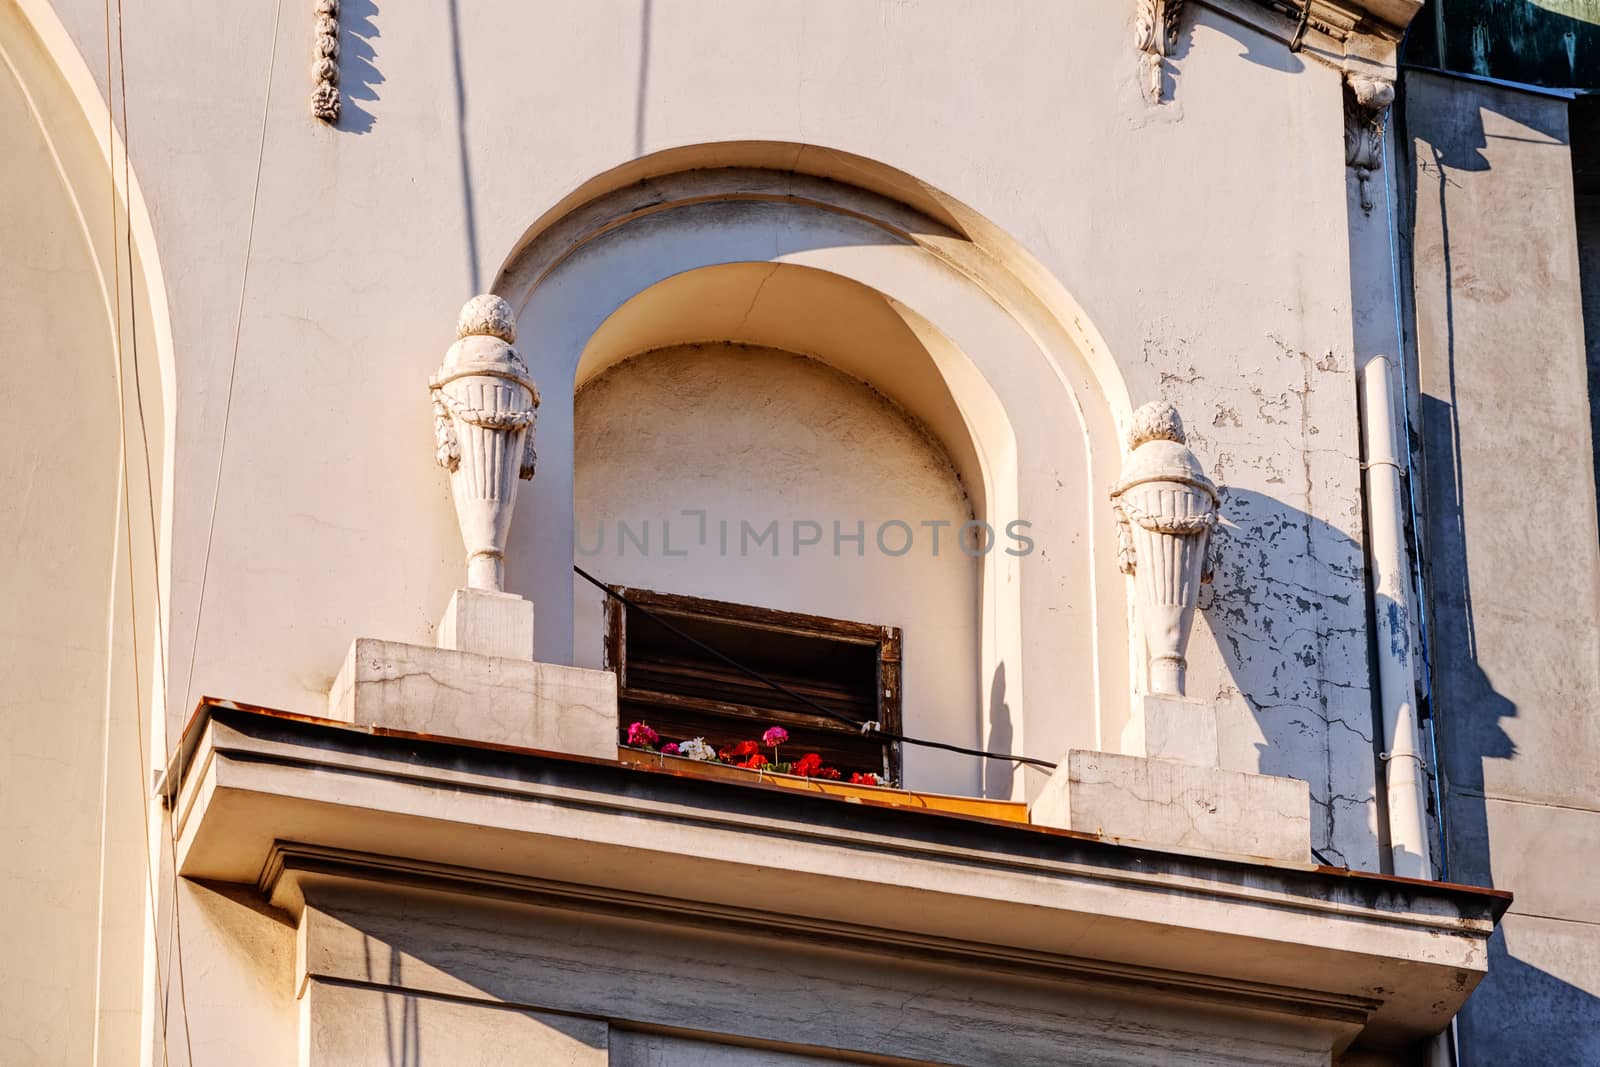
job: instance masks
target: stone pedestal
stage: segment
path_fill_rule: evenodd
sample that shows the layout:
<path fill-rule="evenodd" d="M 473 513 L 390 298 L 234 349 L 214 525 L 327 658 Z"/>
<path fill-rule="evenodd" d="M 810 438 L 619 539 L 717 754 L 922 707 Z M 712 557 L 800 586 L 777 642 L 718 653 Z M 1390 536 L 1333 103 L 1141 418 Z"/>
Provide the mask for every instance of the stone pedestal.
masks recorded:
<path fill-rule="evenodd" d="M 1130 746 L 1135 752 L 1142 748 L 1148 758 L 1170 760 L 1216 768 L 1219 764 L 1216 710 L 1211 702 L 1160 694 L 1135 694 L 1133 724 L 1143 731 L 1142 741 Z"/>
<path fill-rule="evenodd" d="M 436 643 L 439 648 L 488 656 L 532 660 L 534 644 L 534 606 L 531 601 L 513 594 L 469 588 L 455 589 L 437 627 Z"/>
<path fill-rule="evenodd" d="M 364 638 L 354 641 L 328 698 L 330 719 L 452 738 L 614 760 L 619 732 L 616 680 L 614 673 L 536 662 L 526 657 L 501 657 Z M 527 604 L 530 631 L 532 604 Z"/>
<path fill-rule="evenodd" d="M 1096 834 L 1137 844 L 1222 855 L 1311 863 L 1309 786 L 1301 780 L 1242 773 L 1172 760 L 1075 750 L 1069 751 L 1031 810 L 1031 820 L 1036 824 Z"/>

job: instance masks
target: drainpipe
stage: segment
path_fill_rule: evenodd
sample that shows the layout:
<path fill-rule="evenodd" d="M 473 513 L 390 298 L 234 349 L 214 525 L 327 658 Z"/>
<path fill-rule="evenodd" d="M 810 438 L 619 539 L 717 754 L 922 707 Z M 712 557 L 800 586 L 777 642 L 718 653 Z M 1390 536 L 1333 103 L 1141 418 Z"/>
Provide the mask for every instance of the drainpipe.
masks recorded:
<path fill-rule="evenodd" d="M 1432 879 L 1426 803 L 1428 778 L 1419 740 L 1412 656 L 1412 606 L 1403 521 L 1404 497 L 1395 428 L 1396 417 L 1392 362 L 1389 356 L 1374 356 L 1361 368 L 1359 397 L 1364 457 L 1364 484 L 1368 515 L 1367 557 L 1376 637 L 1378 693 L 1381 709 L 1384 778 L 1387 800 L 1392 874 L 1422 879 Z"/>

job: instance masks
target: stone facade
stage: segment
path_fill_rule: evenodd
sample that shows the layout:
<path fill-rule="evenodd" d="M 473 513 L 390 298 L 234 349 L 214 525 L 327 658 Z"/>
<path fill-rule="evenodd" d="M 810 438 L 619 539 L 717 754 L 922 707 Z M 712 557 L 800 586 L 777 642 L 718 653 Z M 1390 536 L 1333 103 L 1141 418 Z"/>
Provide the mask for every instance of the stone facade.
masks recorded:
<path fill-rule="evenodd" d="M 1504 1005 L 1532 986 L 1582 1028 L 1597 992 L 1580 959 L 1589 902 L 1519 872 L 1550 857 L 1502 851 L 1531 801 L 1560 822 L 1564 857 L 1594 848 L 1581 775 L 1557 755 L 1590 752 L 1581 714 L 1594 604 L 1540 617 L 1542 658 L 1511 654 L 1529 593 L 1595 556 L 1592 465 L 1587 512 L 1567 506 L 1582 464 L 1538 470 L 1556 519 L 1518 527 L 1515 552 L 1479 490 L 1406 526 L 1420 482 L 1514 489 L 1520 467 L 1475 482 L 1500 428 L 1492 406 L 1461 407 L 1524 366 L 1514 324 L 1536 316 L 1549 369 L 1527 387 L 1526 458 L 1582 431 L 1576 258 L 1552 252 L 1536 299 L 1488 268 L 1456 278 L 1478 248 L 1543 248 L 1549 208 L 1528 208 L 1522 246 L 1484 220 L 1567 166 L 1555 107 L 1496 97 L 1492 150 L 1463 132 L 1479 96 L 1399 70 L 1397 50 L 1418 0 L 1142 0 L 1086 4 L 536 2 L 510 6 L 333 4 L 226 14 L 162 0 L 114 14 L 82 0 L 23 0 L 0 11 L 0 125 L 14 194 L 0 200 L 0 313 L 9 341 L 5 536 L 3 826 L 20 851 L 0 887 L 16 925 L 0 1050 L 4 1063 L 1206 1063 L 1407 1064 L 1444 1053 L 1444 1032 L 1479 980 Z M 611 583 L 892 627 L 905 735 L 902 790 L 809 793 L 619 759 L 619 681 L 605 655 L 604 594 L 574 577 L 574 561 Z M 1513 747 L 1472 777 L 1472 730 L 1444 761 L 1444 825 L 1394 803 L 1396 754 L 1432 788 L 1432 737 L 1455 704 L 1481 707 L 1460 653 L 1464 625 L 1529 709 Z M 1475 1001 L 1457 1027 L 1467 1063 L 1518 1039 Z M 1426 467 L 1372 452 L 1374 418 L 1419 434 Z M 1472 565 L 1499 632 L 1440 582 Z M 1394 366 L 1394 408 L 1375 413 L 1359 385 Z M 1434 126 L 1396 122 L 1413 82 Z M 1471 341 L 1487 355 L 1459 380 L 1452 359 Z M 1455 430 L 1441 431 L 1434 400 L 1449 385 Z"/>

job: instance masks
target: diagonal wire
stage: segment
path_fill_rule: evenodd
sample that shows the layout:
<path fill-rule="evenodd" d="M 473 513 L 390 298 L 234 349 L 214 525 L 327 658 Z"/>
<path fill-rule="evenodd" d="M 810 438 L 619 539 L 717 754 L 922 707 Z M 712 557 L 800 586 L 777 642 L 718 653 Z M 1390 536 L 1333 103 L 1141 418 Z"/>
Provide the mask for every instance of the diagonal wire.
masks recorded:
<path fill-rule="evenodd" d="M 892 742 L 899 742 L 984 758 L 1015 762 L 1053 771 L 1057 765 L 1049 761 L 1007 753 L 987 751 L 880 730 L 877 722 L 862 722 L 837 713 L 775 680 L 741 663 L 712 646 L 688 633 L 659 614 L 646 608 L 602 582 L 574 563 L 573 572 L 631 611 L 637 611 L 685 641 L 750 678 L 800 703 L 821 716 L 858 729 L 864 734 Z"/>
<path fill-rule="evenodd" d="M 190 655 L 185 676 L 183 706 L 187 708 L 200 638 L 209 568 L 237 374 L 239 347 L 259 197 L 281 19 L 282 0 L 277 0 L 274 11 L 256 161 L 231 350 L 229 371 L 218 456 L 209 513 Z M 185 1041 L 189 1065 L 194 1063 L 190 1041 L 185 983 L 182 972 L 182 947 L 177 888 L 175 828 L 169 821 L 169 841 L 173 854 L 173 933 L 177 940 L 178 982 L 180 1002 L 183 1009 Z M 121 48 L 121 0 L 117 0 L 119 15 L 119 52 Z M 124 125 L 126 138 L 126 92 L 124 87 Z"/>
<path fill-rule="evenodd" d="M 228 438 L 237 372 L 243 310 L 245 305 L 264 156 L 282 0 L 276 0 L 272 39 L 250 209 L 232 341 L 229 371 L 218 454 L 197 598 L 195 621 L 184 691 L 184 708 L 188 706 L 202 623 L 206 588 Z"/>
<path fill-rule="evenodd" d="M 131 126 L 129 118 L 122 0 L 117 0 L 117 43 L 119 88 L 121 92 L 123 139 L 124 242 L 130 274 L 129 307 L 130 345 L 133 368 L 133 380 L 145 473 L 145 485 L 153 565 L 152 576 L 156 608 L 157 665 L 160 672 L 162 701 L 161 714 L 164 768 L 170 760 L 170 746 L 165 711 L 169 697 L 160 590 L 159 542 L 157 536 L 153 483 L 138 350 L 137 305 L 132 237 L 131 154 Z M 171 909 L 168 955 L 169 964 L 162 991 L 163 1037 L 163 1059 L 169 1056 L 165 1021 L 170 1017 L 171 984 L 176 973 L 187 1063 L 193 1065 L 192 1041 L 186 994 L 174 824 L 168 817 L 166 841 L 172 861 Z M 134 582 L 131 514 L 128 519 L 130 590 Z M 144 762 L 142 728 L 140 744 L 141 768 Z M 133 626 L 136 635 L 138 624 L 136 613 Z M 152 708 L 152 720 L 158 709 Z"/>
<path fill-rule="evenodd" d="M 112 52 L 110 2 L 104 3 L 104 26 L 106 54 L 107 156 L 112 237 L 109 246 L 113 262 L 113 289 L 112 293 L 114 366 L 117 389 L 122 516 L 128 556 L 129 597 L 135 713 L 136 783 L 142 783 L 147 765 L 145 750 L 145 722 L 141 675 L 139 665 L 137 589 L 132 558 L 131 512 L 127 452 L 128 445 L 126 400 L 122 340 L 122 294 L 117 228 L 116 137 L 112 74 Z M 155 885 L 153 848 L 150 832 L 149 794 L 140 786 L 141 824 L 144 839 L 145 885 L 153 939 L 159 930 L 158 896 Z M 167 1062 L 168 1013 L 165 998 L 159 1000 L 163 1064 Z M 153 951 L 157 985 L 165 987 L 160 950 Z M 105 811 L 102 805 L 102 850 L 101 891 L 103 920 Z M 97 1008 L 93 1056 L 98 1064 L 100 1031 Z M 110 717 L 106 721 L 106 771 L 109 775 Z M 99 997 L 99 981 L 97 976 L 97 1002 Z M 126 159 L 126 139 L 122 144 Z"/>

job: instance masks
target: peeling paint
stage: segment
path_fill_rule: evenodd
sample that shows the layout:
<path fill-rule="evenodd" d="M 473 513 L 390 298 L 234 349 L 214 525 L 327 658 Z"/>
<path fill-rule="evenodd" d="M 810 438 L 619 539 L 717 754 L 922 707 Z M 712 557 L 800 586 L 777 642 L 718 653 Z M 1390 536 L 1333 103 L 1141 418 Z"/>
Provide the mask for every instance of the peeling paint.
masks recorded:
<path fill-rule="evenodd" d="M 1402 606 L 1390 600 L 1386 605 L 1387 628 L 1389 632 L 1390 652 L 1400 664 L 1405 665 L 1409 663 L 1409 632 L 1410 628 L 1408 615 Z"/>

